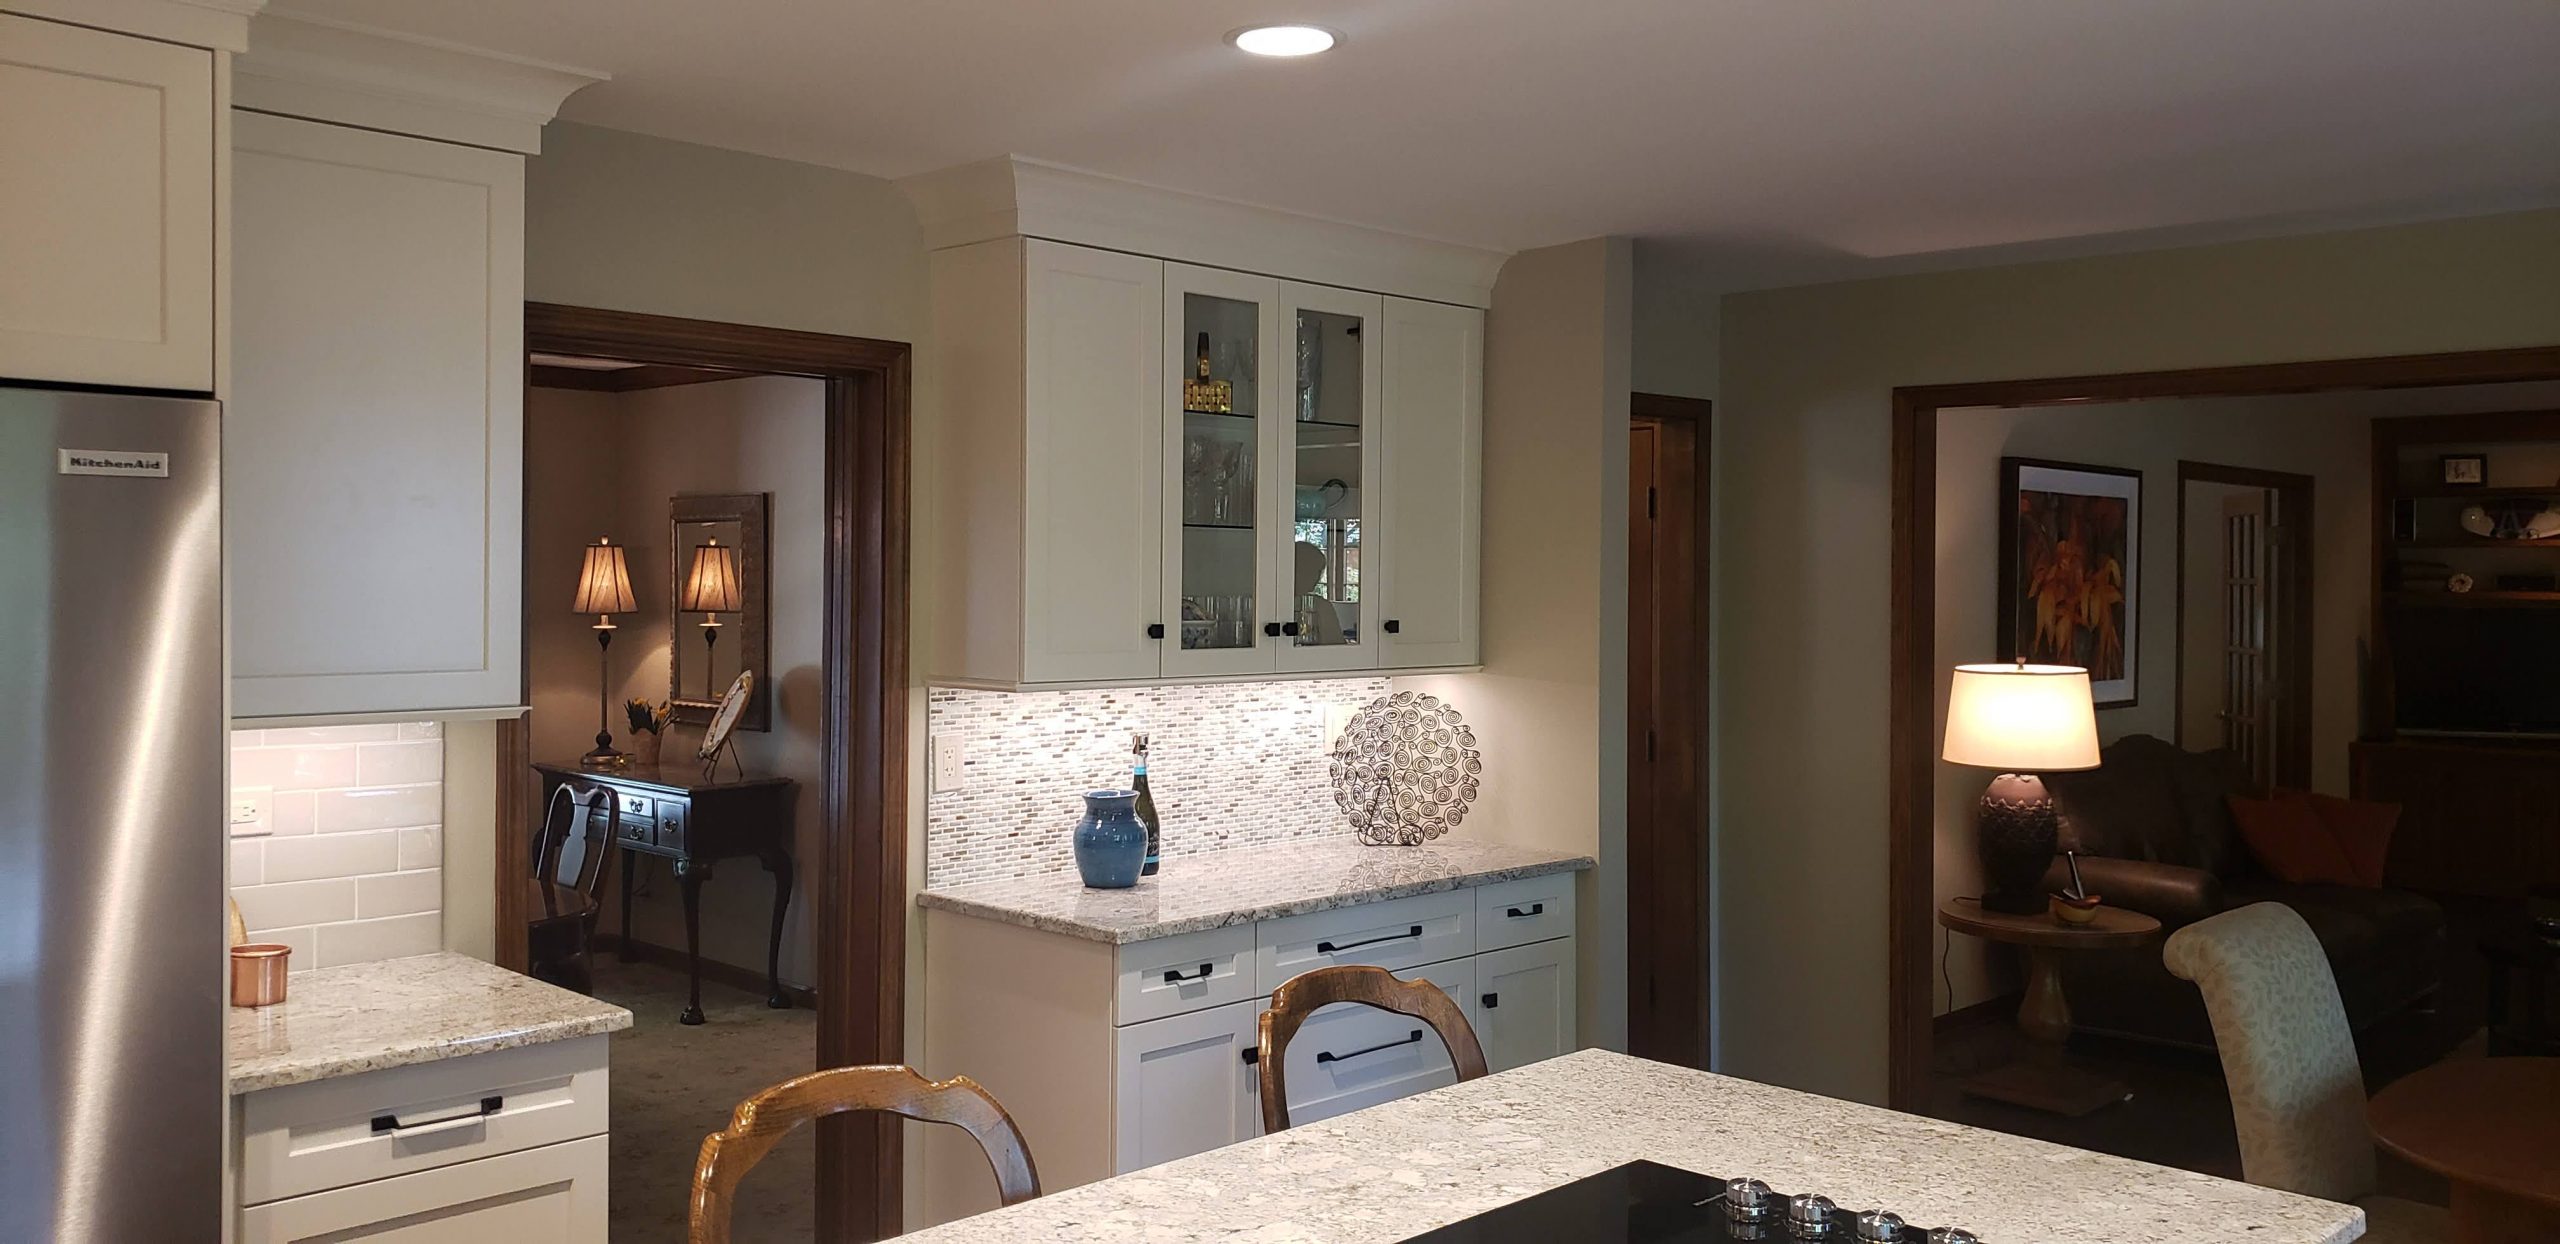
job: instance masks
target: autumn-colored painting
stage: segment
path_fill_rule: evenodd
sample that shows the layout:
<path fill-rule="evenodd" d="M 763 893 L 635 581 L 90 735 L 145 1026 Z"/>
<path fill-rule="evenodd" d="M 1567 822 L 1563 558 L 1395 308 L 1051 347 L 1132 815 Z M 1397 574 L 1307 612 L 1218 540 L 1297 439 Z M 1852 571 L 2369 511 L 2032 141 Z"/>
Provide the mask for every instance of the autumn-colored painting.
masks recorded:
<path fill-rule="evenodd" d="M 2002 536 L 1998 637 L 2001 657 L 2088 668 L 2098 707 L 2120 707 L 2136 703 L 2136 686 L 2141 475 L 2139 471 L 2011 458 L 2003 459 Z"/>

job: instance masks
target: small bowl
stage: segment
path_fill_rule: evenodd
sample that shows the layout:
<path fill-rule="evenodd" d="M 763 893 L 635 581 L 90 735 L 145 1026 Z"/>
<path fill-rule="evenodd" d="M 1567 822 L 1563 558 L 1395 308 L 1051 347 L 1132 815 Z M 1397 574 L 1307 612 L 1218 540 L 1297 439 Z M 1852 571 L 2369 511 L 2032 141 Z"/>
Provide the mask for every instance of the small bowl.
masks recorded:
<path fill-rule="evenodd" d="M 2061 922 L 2074 925 L 2085 925 L 2093 922 L 2101 905 L 2102 896 L 2094 895 L 2078 898 L 2056 893 L 2051 898 L 2051 912 Z"/>
<path fill-rule="evenodd" d="M 286 1000 L 288 966 L 291 949 L 288 945 L 269 943 L 248 943 L 230 948 L 230 1005 L 242 1008 L 266 1007 L 281 1003 Z"/>

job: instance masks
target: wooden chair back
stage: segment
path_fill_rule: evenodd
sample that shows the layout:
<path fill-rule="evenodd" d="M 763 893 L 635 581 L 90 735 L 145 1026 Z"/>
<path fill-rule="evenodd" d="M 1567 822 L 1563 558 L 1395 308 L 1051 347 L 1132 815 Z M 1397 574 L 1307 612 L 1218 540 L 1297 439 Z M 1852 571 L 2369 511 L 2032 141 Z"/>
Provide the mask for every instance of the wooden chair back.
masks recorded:
<path fill-rule="evenodd" d="M 619 820 L 619 806 L 608 789 L 597 788 L 582 794 L 565 784 L 556 786 L 546 809 L 545 820 L 535 842 L 533 876 L 544 899 L 542 917 L 584 913 L 563 912 L 552 887 L 563 887 L 585 897 L 588 912 L 596 908 L 606 861 Z M 573 854 L 569 849 L 573 841 L 579 849 Z"/>
<path fill-rule="evenodd" d="M 1013 1205 L 1041 1195 L 1036 1172 L 1021 1133 L 1003 1107 L 967 1075 L 933 1082 L 904 1065 L 869 1065 L 820 1070 L 764 1089 L 737 1106 L 727 1129 L 707 1136 L 701 1147 L 691 1193 L 689 1244 L 728 1244 L 734 1194 L 741 1179 L 788 1133 L 803 1122 L 841 1112 L 880 1111 L 911 1119 L 958 1126 L 976 1139 L 994 1171 L 1002 1205 Z"/>
<path fill-rule="evenodd" d="M 1308 1018 L 1324 1006 L 1336 1003 L 1360 1003 L 1427 1022 L 1448 1049 L 1461 1082 L 1485 1076 L 1489 1068 L 1477 1037 L 1458 1005 L 1437 986 L 1425 981 L 1403 981 L 1384 969 L 1371 966 L 1336 966 L 1306 972 L 1284 983 L 1274 995 L 1271 1007 L 1261 1015 L 1258 1056 L 1262 1115 L 1265 1134 L 1286 1130 L 1290 1126 L 1285 1083 L 1285 1048 Z"/>

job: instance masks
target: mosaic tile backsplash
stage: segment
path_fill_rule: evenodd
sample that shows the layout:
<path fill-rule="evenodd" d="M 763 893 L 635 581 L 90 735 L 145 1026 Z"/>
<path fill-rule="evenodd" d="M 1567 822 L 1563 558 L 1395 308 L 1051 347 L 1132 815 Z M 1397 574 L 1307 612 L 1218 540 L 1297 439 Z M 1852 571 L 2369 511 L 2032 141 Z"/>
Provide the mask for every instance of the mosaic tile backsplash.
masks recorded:
<path fill-rule="evenodd" d="M 1128 784 L 1131 735 L 1150 734 L 1150 786 L 1163 823 L 1162 850 L 1166 857 L 1348 834 L 1330 791 L 1326 750 L 1327 707 L 1352 710 L 1389 693 L 1389 681 L 1383 677 L 1042 692 L 1000 692 L 933 687 L 929 695 L 929 735 L 962 740 L 965 780 L 960 789 L 927 793 L 927 885 L 936 887 L 1072 869 L 1071 830 L 1081 815 L 1084 791 Z"/>

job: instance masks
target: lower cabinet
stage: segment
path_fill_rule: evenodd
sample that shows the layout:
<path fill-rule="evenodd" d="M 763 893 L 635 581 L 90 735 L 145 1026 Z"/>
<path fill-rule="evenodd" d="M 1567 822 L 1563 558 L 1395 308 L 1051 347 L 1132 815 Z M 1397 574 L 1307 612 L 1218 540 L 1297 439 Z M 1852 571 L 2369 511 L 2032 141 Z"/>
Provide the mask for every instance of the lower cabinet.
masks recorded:
<path fill-rule="evenodd" d="M 1474 988 L 1465 997 L 1465 1010 L 1483 1048 L 1491 1071 L 1498 1072 L 1549 1058 L 1575 1048 L 1575 961 L 1570 938 L 1489 951 L 1474 957 Z"/>
<path fill-rule="evenodd" d="M 321 1241 L 399 1240 L 400 1244 L 493 1244 L 498 1241 L 602 1241 L 606 1239 L 608 1138 L 600 1135 L 504 1156 L 474 1161 L 247 1208 L 242 1212 L 238 1244 L 317 1244 Z"/>
<path fill-rule="evenodd" d="M 1115 1032 L 1114 1171 L 1135 1170 L 1259 1135 L 1258 1069 L 1254 1059 L 1263 1000 L 1258 999 L 1122 1027 Z"/>

